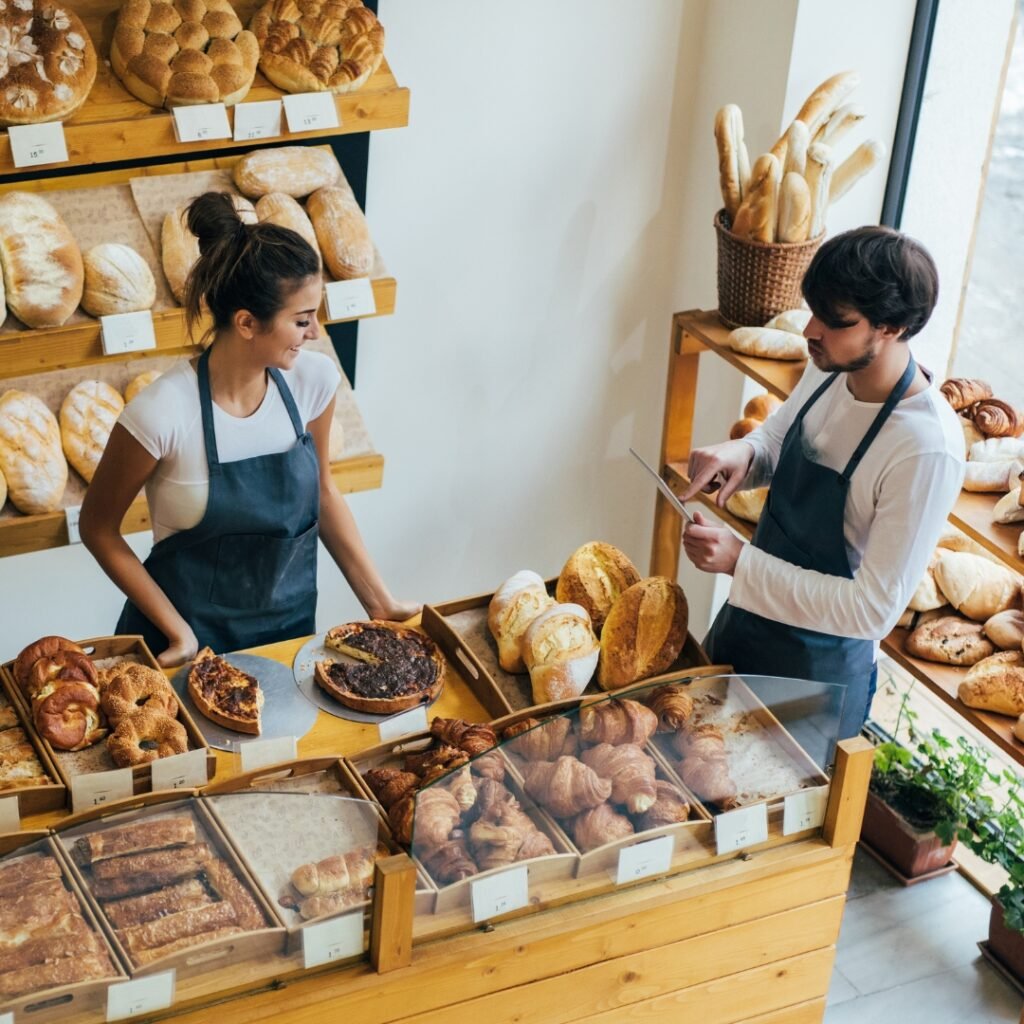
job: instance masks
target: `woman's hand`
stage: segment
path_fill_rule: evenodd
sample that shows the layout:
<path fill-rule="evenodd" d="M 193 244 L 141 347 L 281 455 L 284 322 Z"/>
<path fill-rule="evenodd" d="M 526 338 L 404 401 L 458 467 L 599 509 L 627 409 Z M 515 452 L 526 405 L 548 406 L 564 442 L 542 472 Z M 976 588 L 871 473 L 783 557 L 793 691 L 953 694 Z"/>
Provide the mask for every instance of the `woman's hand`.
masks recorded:
<path fill-rule="evenodd" d="M 198 641 L 193 631 L 186 625 L 181 635 L 174 637 L 169 637 L 170 643 L 166 650 L 157 657 L 158 664 L 163 668 L 174 668 L 193 660 L 198 651 Z"/>
<path fill-rule="evenodd" d="M 696 568 L 709 573 L 721 573 L 732 575 L 744 543 L 730 529 L 710 525 L 700 512 L 696 511 L 694 515 L 694 524 L 686 526 L 683 536 L 683 545 L 686 555 Z"/>
<path fill-rule="evenodd" d="M 402 622 L 420 614 L 423 605 L 410 602 L 402 602 L 391 599 L 382 606 L 365 609 L 372 619 Z"/>
<path fill-rule="evenodd" d="M 689 456 L 688 471 L 691 483 L 680 499 L 685 503 L 701 492 L 710 493 L 718 489 L 716 504 L 723 508 L 727 500 L 739 487 L 748 473 L 754 457 L 754 450 L 752 445 L 742 440 L 736 440 L 693 450 Z"/>

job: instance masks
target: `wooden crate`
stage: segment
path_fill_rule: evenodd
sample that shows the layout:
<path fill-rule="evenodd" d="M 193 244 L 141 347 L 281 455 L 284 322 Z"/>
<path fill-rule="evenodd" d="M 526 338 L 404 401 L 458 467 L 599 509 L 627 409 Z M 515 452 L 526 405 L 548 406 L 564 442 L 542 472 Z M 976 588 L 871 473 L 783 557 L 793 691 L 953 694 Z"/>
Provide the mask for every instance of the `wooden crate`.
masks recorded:
<path fill-rule="evenodd" d="M 11 1015 L 11 1019 L 21 1021 L 37 1020 L 50 1022 L 70 1018 L 102 1019 L 106 1009 L 107 991 L 110 985 L 128 979 L 117 954 L 109 942 L 109 937 L 96 915 L 92 904 L 85 896 L 74 873 L 70 870 L 57 842 L 46 832 L 35 831 L 0 837 L 0 853 L 5 855 L 18 850 L 28 853 L 32 847 L 49 854 L 56 860 L 61 869 L 63 881 L 73 894 L 87 923 L 100 939 L 109 955 L 112 969 L 110 975 L 101 979 L 80 982 L 24 995 L 0 1002 L 0 1015 Z"/>
<path fill-rule="evenodd" d="M 123 635 L 92 638 L 77 642 L 95 662 L 111 658 L 131 658 L 158 671 L 163 672 L 141 635 Z M 61 751 L 37 733 L 38 742 L 55 766 L 58 776 L 67 789 L 68 801 L 75 810 L 73 786 L 74 779 L 84 774 L 94 775 L 99 772 L 83 772 L 76 769 L 76 762 L 82 752 Z M 184 705 L 179 701 L 178 719 L 184 728 L 188 739 L 189 750 L 206 749 L 207 778 L 212 778 L 216 770 L 216 757 L 209 749 L 202 734 Z M 135 794 L 151 792 L 152 787 L 151 763 L 132 766 L 133 790 Z M 25 718 L 31 721 L 31 711 L 27 698 L 13 682 L 12 661 L 3 665 L 11 682 L 11 691 Z M 106 740 L 101 740 L 86 750 L 93 751 Z M 111 760 L 111 768 L 102 770 L 116 770 Z M 105 755 L 104 760 L 109 760 L 109 755 Z M 98 760 L 100 755 L 92 754 Z"/>

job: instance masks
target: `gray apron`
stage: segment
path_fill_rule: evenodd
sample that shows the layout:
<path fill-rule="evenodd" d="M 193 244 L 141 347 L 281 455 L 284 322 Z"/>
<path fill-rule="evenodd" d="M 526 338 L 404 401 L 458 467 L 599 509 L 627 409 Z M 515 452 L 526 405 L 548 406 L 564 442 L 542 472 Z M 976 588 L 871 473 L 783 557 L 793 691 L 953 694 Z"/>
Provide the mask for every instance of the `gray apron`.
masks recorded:
<path fill-rule="evenodd" d="M 844 536 L 844 514 L 850 478 L 887 419 L 914 379 L 916 364 L 912 358 L 841 474 L 808 458 L 803 451 L 802 426 L 806 413 L 840 375 L 834 372 L 808 399 L 785 436 L 765 506 L 752 540 L 754 546 L 801 568 L 852 580 Z M 866 717 L 876 676 L 873 641 L 823 633 L 769 619 L 725 603 L 703 642 L 712 663 L 731 664 L 738 673 L 788 677 L 844 685 L 845 697 L 838 739 L 858 735 Z"/>
<path fill-rule="evenodd" d="M 289 450 L 226 463 L 219 462 L 214 426 L 207 351 L 200 358 L 197 371 L 203 432 L 209 472 L 209 492 L 205 514 L 195 527 L 175 533 L 155 544 L 144 566 L 196 634 L 200 647 L 207 645 L 222 653 L 311 634 L 315 629 L 319 496 L 319 467 L 314 441 L 301 422 L 292 394 L 278 369 L 268 371 L 285 405 L 298 441 Z M 142 634 L 155 654 L 169 646 L 166 637 L 128 601 L 117 624 L 117 633 Z"/>

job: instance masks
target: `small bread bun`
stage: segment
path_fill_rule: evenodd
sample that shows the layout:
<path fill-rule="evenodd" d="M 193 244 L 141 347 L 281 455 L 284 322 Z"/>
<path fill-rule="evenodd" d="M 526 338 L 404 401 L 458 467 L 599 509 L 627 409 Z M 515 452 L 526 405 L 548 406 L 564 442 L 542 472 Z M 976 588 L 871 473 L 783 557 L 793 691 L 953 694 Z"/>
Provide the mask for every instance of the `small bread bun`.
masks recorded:
<path fill-rule="evenodd" d="M 984 623 L 983 632 L 998 647 L 1003 650 L 1010 650 L 1021 649 L 1024 641 L 1024 612 L 1016 609 L 1010 609 L 997 613 Z"/>
<path fill-rule="evenodd" d="M 751 398 L 744 407 L 743 412 L 744 417 L 763 421 L 782 405 L 782 401 L 768 392 Z"/>
<path fill-rule="evenodd" d="M 741 439 L 754 430 L 761 426 L 762 420 L 748 416 L 736 421 L 732 426 L 730 430 L 729 436 L 731 440 Z"/>

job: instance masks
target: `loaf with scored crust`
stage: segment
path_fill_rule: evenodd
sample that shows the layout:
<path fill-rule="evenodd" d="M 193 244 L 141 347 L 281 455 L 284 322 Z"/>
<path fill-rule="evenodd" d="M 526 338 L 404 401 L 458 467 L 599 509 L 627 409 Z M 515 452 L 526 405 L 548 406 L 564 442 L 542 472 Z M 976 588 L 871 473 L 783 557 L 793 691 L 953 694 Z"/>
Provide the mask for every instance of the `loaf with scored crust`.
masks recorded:
<path fill-rule="evenodd" d="M 341 280 L 369 276 L 374 264 L 374 248 L 366 220 L 350 189 L 335 186 L 318 189 L 307 200 L 307 209 L 315 230 L 324 263 L 335 278 Z"/>
<path fill-rule="evenodd" d="M 233 175 L 236 186 L 242 194 L 250 198 L 256 198 L 275 193 L 283 193 L 297 199 L 302 198 L 321 188 L 338 184 L 345 184 L 337 160 L 330 151 L 318 148 L 291 146 L 251 152 L 236 164 Z"/>
<path fill-rule="evenodd" d="M 85 281 L 82 305 L 87 312 L 97 317 L 152 309 L 156 296 L 155 281 L 150 267 L 140 254 L 129 246 L 117 243 L 101 243 L 88 250 L 83 257 Z"/>
<path fill-rule="evenodd" d="M 60 411 L 60 425 L 63 450 L 70 464 L 87 482 L 91 482 L 112 430 L 124 406 L 122 396 L 110 385 L 98 380 L 84 380 L 75 385 L 64 399 Z"/>
<path fill-rule="evenodd" d="M 67 463 L 61 447 L 60 432 L 56 418 L 43 401 L 33 394 L 10 389 L 0 397 L 0 469 L 7 481 L 9 498 L 17 509 L 26 514 L 39 514 L 54 511 L 59 508 L 67 480 Z"/>

